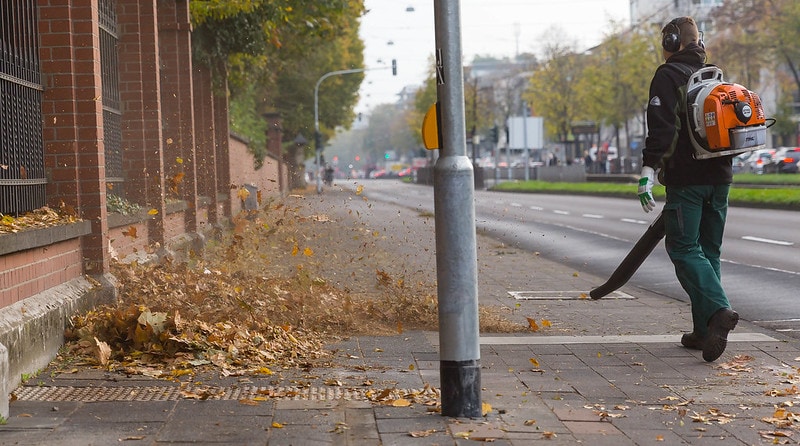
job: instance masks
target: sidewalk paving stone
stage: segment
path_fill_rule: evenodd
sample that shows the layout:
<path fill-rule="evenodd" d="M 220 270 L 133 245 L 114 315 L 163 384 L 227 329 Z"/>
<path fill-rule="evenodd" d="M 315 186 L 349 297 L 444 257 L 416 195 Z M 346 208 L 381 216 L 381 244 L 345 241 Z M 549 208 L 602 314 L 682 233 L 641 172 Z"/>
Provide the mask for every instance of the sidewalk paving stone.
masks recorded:
<path fill-rule="evenodd" d="M 492 407 L 487 416 L 469 420 L 445 417 L 421 403 L 399 408 L 366 400 L 362 393 L 369 389 L 420 390 L 426 386 L 439 387 L 438 332 L 412 330 L 387 336 L 355 336 L 331 343 L 335 356 L 330 367 L 307 372 L 282 370 L 267 379 L 205 376 L 202 383 L 225 390 L 224 395 L 201 401 L 180 396 L 177 383 L 140 376 L 126 376 L 85 368 L 76 373 L 45 374 L 15 391 L 31 395 L 11 402 L 9 420 L 0 426 L 0 444 L 18 445 L 179 445 L 184 444 L 245 445 L 475 445 L 492 439 L 495 445 L 663 445 L 746 445 L 773 444 L 760 433 L 780 430 L 761 419 L 772 416 L 776 406 L 786 402 L 798 403 L 796 393 L 773 397 L 770 391 L 790 388 L 797 379 L 800 354 L 797 341 L 742 320 L 732 335 L 727 352 L 714 364 L 703 361 L 700 352 L 682 348 L 679 336 L 692 328 L 689 304 L 638 288 L 622 288 L 631 299 L 588 300 L 579 296 L 604 280 L 478 235 L 480 303 L 504 308 L 511 319 L 527 325 L 526 316 L 553 324 L 534 332 L 481 335 L 481 398 Z M 348 202 L 346 190 L 305 203 L 319 213 L 329 213 L 336 225 L 381 225 L 381 233 L 403 233 L 404 243 L 391 247 L 398 252 L 374 257 L 402 263 L 409 272 L 435 280 L 431 221 L 424 221 L 417 211 L 359 199 Z M 304 386 L 308 393 L 293 398 L 239 401 L 247 388 Z M 557 298 L 518 300 L 511 295 L 516 291 L 539 291 Z M 782 430 L 795 435 L 777 440 L 798 445 L 797 427 Z M 352 272 L 341 270 L 336 276 L 347 287 Z M 89 395 L 108 395 L 109 401 L 87 401 Z M 166 401 L 138 401 L 160 393 Z M 333 388 L 324 383 L 331 378 L 343 384 Z M 329 265 L 333 268 L 355 268 L 359 265 Z M 58 401 L 47 389 L 59 391 Z M 414 241 L 407 235 L 423 234 Z M 393 215 L 389 222 L 380 216 Z"/>

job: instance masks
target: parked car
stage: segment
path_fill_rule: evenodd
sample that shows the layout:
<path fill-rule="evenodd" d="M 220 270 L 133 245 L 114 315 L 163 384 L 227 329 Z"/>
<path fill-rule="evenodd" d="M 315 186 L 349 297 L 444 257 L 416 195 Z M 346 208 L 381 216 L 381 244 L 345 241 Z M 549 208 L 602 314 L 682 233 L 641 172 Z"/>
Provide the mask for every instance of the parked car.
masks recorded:
<path fill-rule="evenodd" d="M 776 173 L 796 173 L 800 172 L 800 147 L 792 148 L 783 149 L 777 152 L 775 158 Z"/>
<path fill-rule="evenodd" d="M 744 153 L 734 157 L 732 162 L 733 170 L 734 174 L 740 173 L 744 173 L 748 172 L 749 167 L 747 164 L 747 160 L 751 154 L 749 153 Z"/>
<path fill-rule="evenodd" d="M 771 173 L 775 171 L 774 161 L 773 159 L 774 149 L 760 149 L 750 153 L 750 155 L 745 162 L 744 171 L 758 174 Z"/>
<path fill-rule="evenodd" d="M 397 172 L 397 176 L 401 178 L 405 177 L 409 177 L 413 175 L 413 170 L 411 166 L 409 166 Z"/>
<path fill-rule="evenodd" d="M 387 170 L 383 169 L 377 169 L 379 170 L 374 170 L 369 174 L 369 178 L 373 179 L 384 178 L 387 176 Z"/>

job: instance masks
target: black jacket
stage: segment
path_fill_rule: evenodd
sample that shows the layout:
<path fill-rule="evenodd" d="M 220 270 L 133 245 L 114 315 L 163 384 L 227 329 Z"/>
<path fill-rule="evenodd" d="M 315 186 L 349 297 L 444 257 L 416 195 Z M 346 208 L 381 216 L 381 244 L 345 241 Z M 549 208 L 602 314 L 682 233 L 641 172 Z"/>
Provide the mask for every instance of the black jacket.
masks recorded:
<path fill-rule="evenodd" d="M 699 45 L 691 44 L 686 48 L 674 54 L 656 70 L 650 85 L 649 101 L 647 109 L 647 119 L 648 133 L 643 151 L 643 165 L 656 169 L 661 167 L 660 181 L 666 186 L 707 185 L 726 184 L 732 183 L 732 157 L 728 156 L 699 160 L 694 158 L 694 149 L 691 143 L 685 110 L 680 107 L 685 100 L 685 87 L 690 77 L 683 69 L 666 66 L 677 63 L 688 65 L 694 70 L 702 68 L 705 64 L 706 53 Z"/>

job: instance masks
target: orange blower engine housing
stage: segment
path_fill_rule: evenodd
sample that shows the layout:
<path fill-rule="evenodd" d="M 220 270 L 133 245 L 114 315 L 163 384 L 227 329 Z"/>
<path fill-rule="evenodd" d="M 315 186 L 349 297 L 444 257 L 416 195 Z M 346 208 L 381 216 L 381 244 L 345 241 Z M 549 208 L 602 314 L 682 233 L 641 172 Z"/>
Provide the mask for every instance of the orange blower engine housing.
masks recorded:
<path fill-rule="evenodd" d="M 691 76 L 687 86 L 687 113 L 690 129 L 690 138 L 695 149 L 695 157 L 701 159 L 738 154 L 764 148 L 766 143 L 767 119 L 759 96 L 740 84 L 722 82 L 722 72 L 719 68 L 711 66 L 697 71 Z"/>

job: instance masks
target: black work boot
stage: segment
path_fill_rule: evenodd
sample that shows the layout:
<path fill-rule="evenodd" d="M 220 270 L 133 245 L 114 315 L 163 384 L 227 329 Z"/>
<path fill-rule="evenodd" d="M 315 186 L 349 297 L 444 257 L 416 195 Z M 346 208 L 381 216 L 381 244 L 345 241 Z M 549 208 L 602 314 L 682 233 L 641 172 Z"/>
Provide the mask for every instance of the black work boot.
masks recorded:
<path fill-rule="evenodd" d="M 708 325 L 708 334 L 703 344 L 703 359 L 709 363 L 719 358 L 725 350 L 727 343 L 727 338 L 729 331 L 734 329 L 737 324 L 739 319 L 739 314 L 729 308 L 724 308 L 717 311 L 710 319 Z"/>
<path fill-rule="evenodd" d="M 693 331 L 694 332 L 682 334 L 681 343 L 685 348 L 696 350 L 703 350 L 704 339 Z"/>

